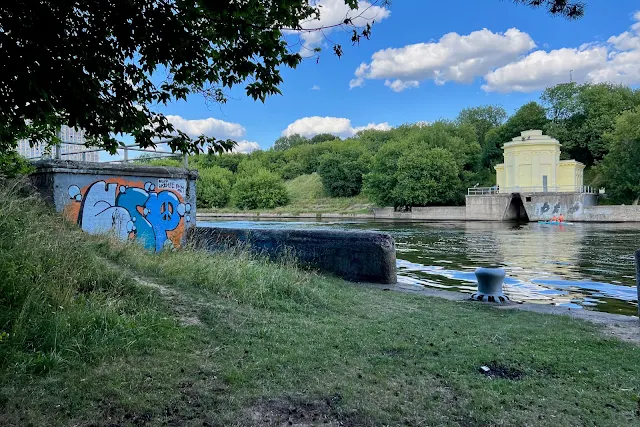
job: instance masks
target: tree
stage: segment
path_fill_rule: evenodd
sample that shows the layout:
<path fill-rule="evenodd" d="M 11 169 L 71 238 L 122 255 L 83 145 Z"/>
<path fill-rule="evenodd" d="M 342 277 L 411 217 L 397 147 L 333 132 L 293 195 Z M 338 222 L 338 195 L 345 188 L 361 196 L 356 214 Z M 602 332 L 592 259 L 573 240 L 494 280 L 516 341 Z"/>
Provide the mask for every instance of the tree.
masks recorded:
<path fill-rule="evenodd" d="M 491 168 L 502 161 L 503 157 L 502 145 L 507 142 L 520 135 L 522 131 L 531 130 L 545 130 L 549 121 L 546 116 L 546 111 L 542 106 L 535 102 L 530 102 L 519 108 L 503 125 L 489 130 L 485 136 L 485 145 L 482 150 L 482 166 Z"/>
<path fill-rule="evenodd" d="M 423 144 L 414 144 L 407 142 L 392 142 L 383 146 L 374 157 L 371 168 L 371 172 L 365 175 L 365 193 L 376 203 L 382 206 L 393 206 L 397 208 L 405 208 L 415 206 L 439 205 L 457 203 L 463 193 L 460 176 L 461 168 L 458 161 L 452 152 L 442 147 L 429 147 Z"/>
<path fill-rule="evenodd" d="M 152 105 L 165 104 L 173 99 L 185 99 L 190 93 L 201 92 L 218 102 L 226 102 L 225 88 L 245 84 L 247 96 L 264 101 L 268 95 L 280 93 L 278 87 L 281 82 L 280 66 L 296 67 L 303 58 L 291 50 L 283 36 L 284 30 L 319 31 L 323 28 L 302 27 L 305 23 L 318 17 L 322 9 L 306 0 L 248 0 L 242 1 L 132 0 L 92 1 L 27 0 L 16 2 L 4 2 L 0 8 L 0 52 L 4 65 L 0 83 L 0 138 L 4 149 L 13 147 L 17 139 L 26 138 L 39 142 L 53 139 L 56 129 L 63 124 L 84 129 L 91 144 L 100 145 L 113 153 L 119 146 L 114 134 L 127 133 L 133 135 L 137 144 L 144 147 L 153 146 L 158 138 L 166 139 L 173 150 L 198 153 L 206 143 L 217 151 L 229 150 L 234 142 L 201 136 L 194 140 L 174 127 L 165 116 L 152 110 Z M 360 29 L 353 24 L 353 16 L 335 24 L 350 30 L 353 43 L 370 36 L 370 23 Z M 343 0 L 351 9 L 357 9 L 358 0 Z M 342 55 L 341 46 L 334 45 L 334 53 Z"/>
<path fill-rule="evenodd" d="M 210 208 L 214 207 L 219 208 L 223 207 L 228 203 L 234 178 L 232 172 L 218 166 L 200 169 L 198 181 L 196 188 L 196 192 L 198 207 L 206 208 Z"/>
<path fill-rule="evenodd" d="M 314 136 L 310 139 L 310 144 L 315 144 L 328 141 L 339 140 L 340 138 L 332 134 L 325 133 L 321 133 Z"/>
<path fill-rule="evenodd" d="M 488 131 L 503 124 L 507 118 L 507 112 L 500 106 L 494 106 L 488 105 L 486 106 L 482 106 L 467 108 L 463 109 L 459 114 L 456 120 L 457 123 L 462 124 L 470 124 L 475 130 L 478 142 L 483 149 L 485 145 L 485 137 Z"/>
<path fill-rule="evenodd" d="M 281 179 L 275 174 L 263 168 L 250 173 L 240 174 L 237 178 L 232 190 L 231 197 L 233 204 L 240 209 L 269 209 L 288 204 L 289 197 L 286 189 Z"/>
<path fill-rule="evenodd" d="M 547 111 L 549 119 L 554 123 L 559 123 L 572 117 L 582 112 L 579 95 L 583 87 L 574 82 L 555 85 L 546 89 L 541 96 L 542 103 L 547 106 Z"/>
<path fill-rule="evenodd" d="M 294 134 L 289 136 L 282 136 L 276 140 L 273 146 L 273 150 L 279 151 L 283 151 L 302 144 L 308 144 L 310 140 L 298 134 Z"/>
<path fill-rule="evenodd" d="M 598 166 L 603 182 L 606 187 L 606 192 L 615 203 L 637 203 L 640 196 L 640 153 L 640 106 L 634 110 L 622 113 L 616 120 L 613 131 L 605 136 L 610 145 L 610 151 L 604 158 L 602 164 Z"/>
<path fill-rule="evenodd" d="M 363 175 L 367 173 L 369 168 L 369 161 L 370 157 L 366 155 L 362 149 L 352 146 L 346 146 L 339 150 L 322 155 L 319 160 L 318 174 L 321 178 L 326 193 L 333 197 L 349 197 L 354 196 L 360 193 L 362 187 Z"/>
<path fill-rule="evenodd" d="M 410 150 L 401 157 L 398 163 L 397 184 L 393 194 L 395 206 L 409 207 L 414 206 L 445 205 L 456 203 L 462 191 L 456 160 L 451 152 L 442 148 L 433 148 L 426 151 Z"/>
<path fill-rule="evenodd" d="M 0 76 L 0 151 L 12 150 L 17 140 L 24 138 L 37 142 L 51 142 L 62 124 L 84 129 L 90 144 L 103 147 L 114 154 L 119 145 L 114 135 L 126 133 L 133 136 L 137 144 L 143 147 L 153 147 L 158 138 L 167 139 L 171 150 L 195 153 L 207 146 L 216 151 L 230 150 L 234 142 L 201 135 L 195 139 L 176 129 L 165 116 L 154 110 L 154 106 L 176 99 L 185 99 L 190 93 L 203 93 L 217 102 L 226 102 L 225 89 L 244 84 L 249 97 L 264 101 L 267 96 L 280 93 L 281 67 L 296 67 L 302 59 L 300 55 L 291 51 L 283 35 L 286 30 L 309 32 L 322 31 L 323 27 L 302 27 L 321 14 L 320 4 L 306 0 L 220 0 L 216 1 L 158 0 L 67 1 L 55 0 L 3 1 L 0 10 L 0 55 L 3 60 L 3 71 Z M 574 18 L 583 15 L 582 3 L 563 0 L 511 0 L 534 7 L 544 6 L 552 13 Z M 346 16 L 343 21 L 333 24 L 349 30 L 353 44 L 371 35 L 371 26 L 356 27 L 353 16 Z M 351 9 L 358 8 L 358 0 L 343 0 Z M 335 55 L 342 56 L 342 46 L 333 44 Z"/>
<path fill-rule="evenodd" d="M 541 98 L 547 108 L 547 113 L 551 121 L 546 128 L 546 132 L 560 141 L 562 145 L 564 157 L 572 158 L 590 166 L 603 159 L 609 150 L 608 141 L 605 135 L 613 130 L 618 115 L 625 111 L 629 111 L 640 104 L 640 92 L 634 91 L 629 87 L 607 83 L 578 85 L 573 83 L 559 85 L 546 89 Z"/>
<path fill-rule="evenodd" d="M 515 3 L 522 4 L 533 7 L 545 7 L 550 14 L 556 14 L 564 16 L 569 19 L 576 19 L 583 16 L 585 7 L 585 2 L 581 1 L 555 0 L 514 0 Z"/>

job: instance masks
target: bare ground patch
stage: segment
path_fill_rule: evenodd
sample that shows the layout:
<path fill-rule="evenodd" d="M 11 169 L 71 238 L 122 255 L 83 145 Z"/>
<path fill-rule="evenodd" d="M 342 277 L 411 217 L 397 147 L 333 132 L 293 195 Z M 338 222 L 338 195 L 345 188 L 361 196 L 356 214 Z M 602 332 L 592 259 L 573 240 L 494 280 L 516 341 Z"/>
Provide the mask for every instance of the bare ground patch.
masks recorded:
<path fill-rule="evenodd" d="M 342 399 L 340 394 L 327 397 L 318 399 L 310 399 L 303 397 L 283 397 L 259 400 L 253 405 L 245 410 L 242 419 L 238 422 L 237 426 L 258 427 L 268 426 L 279 427 L 313 427 L 317 426 L 338 427 L 363 427 L 376 425 L 355 413 L 344 413 L 338 407 Z"/>

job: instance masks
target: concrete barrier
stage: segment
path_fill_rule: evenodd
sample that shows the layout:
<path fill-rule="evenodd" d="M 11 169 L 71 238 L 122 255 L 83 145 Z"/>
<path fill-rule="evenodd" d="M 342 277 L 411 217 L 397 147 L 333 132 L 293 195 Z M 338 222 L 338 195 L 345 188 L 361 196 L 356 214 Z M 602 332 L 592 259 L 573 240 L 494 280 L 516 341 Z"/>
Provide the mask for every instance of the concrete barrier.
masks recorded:
<path fill-rule="evenodd" d="M 122 239 L 137 240 L 150 250 L 158 251 L 166 247 L 179 247 L 184 243 L 188 229 L 196 226 L 196 201 L 195 182 L 198 172 L 179 168 L 157 167 L 137 165 L 80 162 L 57 160 L 46 160 L 34 163 L 36 170 L 31 176 L 32 181 L 44 198 L 53 204 L 58 212 L 90 234 L 111 233 Z"/>
<path fill-rule="evenodd" d="M 432 207 L 415 207 L 409 212 L 396 212 L 392 207 L 382 208 L 374 208 L 373 210 L 375 219 L 423 220 L 428 221 L 464 221 L 466 218 L 466 208 L 463 206 L 434 206 Z"/>
<path fill-rule="evenodd" d="M 250 250 L 267 255 L 273 259 L 292 254 L 300 264 L 332 273 L 349 281 L 383 283 L 388 284 L 397 283 L 395 242 L 389 234 L 369 231 L 353 231 L 305 229 L 243 229 L 208 227 L 197 227 L 190 232 L 189 238 L 196 248 L 214 251 L 236 246 L 247 246 Z"/>

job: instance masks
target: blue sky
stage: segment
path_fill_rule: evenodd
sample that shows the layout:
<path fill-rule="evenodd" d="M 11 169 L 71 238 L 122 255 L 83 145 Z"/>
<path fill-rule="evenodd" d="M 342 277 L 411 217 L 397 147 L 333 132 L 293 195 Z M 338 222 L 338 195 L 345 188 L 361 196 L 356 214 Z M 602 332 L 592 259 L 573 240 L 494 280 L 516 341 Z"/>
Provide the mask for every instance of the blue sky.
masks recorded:
<path fill-rule="evenodd" d="M 189 132 L 203 132 L 218 137 L 230 137 L 243 142 L 239 148 L 246 150 L 257 147 L 267 150 L 282 133 L 302 132 L 309 136 L 323 131 L 348 136 L 361 127 L 371 124 L 380 128 L 420 121 L 432 121 L 442 118 L 454 118 L 462 108 L 486 104 L 500 104 L 510 113 L 522 104 L 539 98 L 541 87 L 569 80 L 570 69 L 576 81 L 615 81 L 636 86 L 640 82 L 640 6 L 636 0 L 588 0 L 585 17 L 575 22 L 551 16 L 541 9 L 533 9 L 501 0 L 466 1 L 394 0 L 388 10 L 366 11 L 364 18 L 378 17 L 371 39 L 352 48 L 345 32 L 338 30 L 327 34 L 331 39 L 344 44 L 344 56 L 338 60 L 323 41 L 310 36 L 305 41 L 312 47 L 319 44 L 324 49 L 317 64 L 314 58 L 307 59 L 295 70 L 283 69 L 282 95 L 269 98 L 264 104 L 246 97 L 243 87 L 234 89 L 226 106 L 210 103 L 198 95 L 190 96 L 186 102 L 176 102 L 162 108 L 162 112 L 174 116 L 178 126 Z M 326 12 L 323 25 L 340 17 L 339 0 L 320 0 Z M 299 41 L 299 35 L 289 35 L 291 42 Z M 360 79 L 354 74 L 362 63 Z"/>

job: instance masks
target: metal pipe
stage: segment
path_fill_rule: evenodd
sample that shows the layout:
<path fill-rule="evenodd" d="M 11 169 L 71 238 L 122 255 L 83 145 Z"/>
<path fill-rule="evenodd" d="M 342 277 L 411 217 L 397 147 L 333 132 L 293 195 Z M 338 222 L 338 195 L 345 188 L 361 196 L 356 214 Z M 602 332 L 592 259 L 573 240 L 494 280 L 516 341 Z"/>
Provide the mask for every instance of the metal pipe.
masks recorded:
<path fill-rule="evenodd" d="M 637 296 L 638 298 L 638 316 L 640 321 L 640 249 L 635 252 L 636 275 Z"/>
<path fill-rule="evenodd" d="M 123 152 L 124 162 L 128 162 L 128 149 L 125 145 Z"/>
<path fill-rule="evenodd" d="M 61 144 L 59 143 L 55 145 L 55 156 L 56 160 L 60 160 L 61 158 Z"/>

